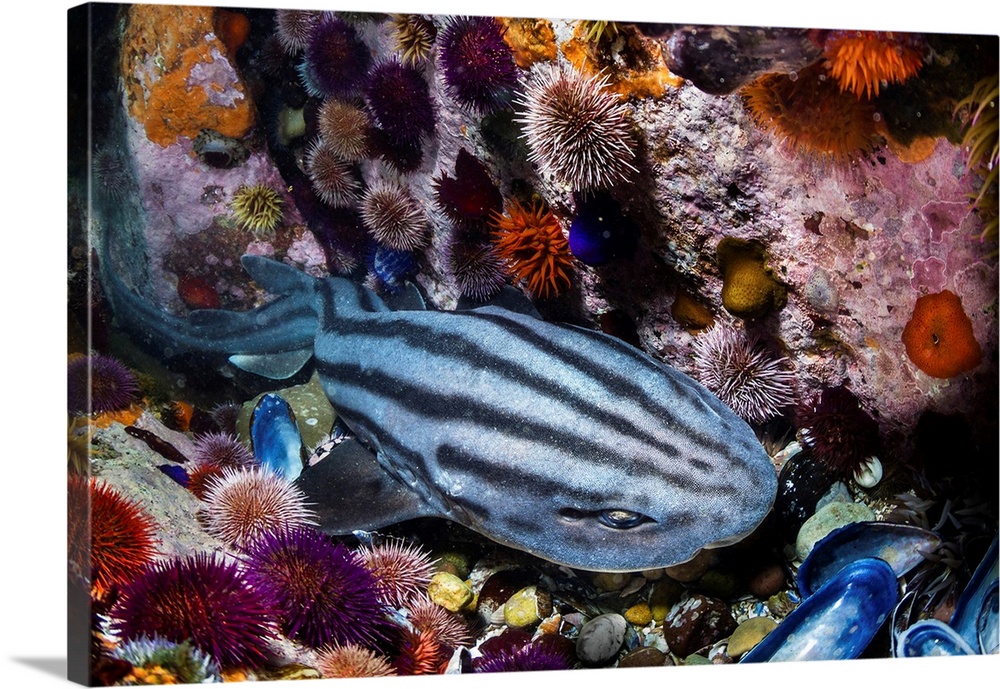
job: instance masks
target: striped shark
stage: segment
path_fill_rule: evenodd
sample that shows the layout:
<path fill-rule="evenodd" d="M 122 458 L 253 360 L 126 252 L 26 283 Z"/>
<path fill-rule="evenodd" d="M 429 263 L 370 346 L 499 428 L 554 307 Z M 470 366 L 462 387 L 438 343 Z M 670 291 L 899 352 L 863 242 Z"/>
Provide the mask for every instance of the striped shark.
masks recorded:
<path fill-rule="evenodd" d="M 501 543 L 575 569 L 623 572 L 670 566 L 689 560 L 701 550 L 736 542 L 750 533 L 767 515 L 778 487 L 772 463 L 748 425 L 698 382 L 626 343 L 598 331 L 544 321 L 528 309 L 512 310 L 490 305 L 459 311 L 390 308 L 376 293 L 343 277 L 315 278 L 279 262 L 257 256 L 243 256 L 244 269 L 277 299 L 251 312 L 202 311 L 189 320 L 134 307 L 131 313 L 172 351 L 193 350 L 234 354 L 233 363 L 267 371 L 259 362 L 277 356 L 280 372 L 311 356 L 331 405 L 356 436 L 295 480 L 318 509 L 322 529 L 336 535 L 377 528 L 420 516 L 443 516 Z M 279 311 L 292 316 L 286 330 L 270 316 Z M 127 305 L 140 297 L 130 292 L 114 299 Z"/>

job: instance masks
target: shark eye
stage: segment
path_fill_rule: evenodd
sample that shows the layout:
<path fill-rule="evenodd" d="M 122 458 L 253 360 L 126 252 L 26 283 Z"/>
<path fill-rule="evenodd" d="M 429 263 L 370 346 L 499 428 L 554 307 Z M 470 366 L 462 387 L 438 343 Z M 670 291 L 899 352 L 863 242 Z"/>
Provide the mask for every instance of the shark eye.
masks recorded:
<path fill-rule="evenodd" d="M 621 509 L 602 510 L 598 516 L 599 521 L 606 526 L 617 529 L 629 529 L 649 520 L 644 514 Z"/>

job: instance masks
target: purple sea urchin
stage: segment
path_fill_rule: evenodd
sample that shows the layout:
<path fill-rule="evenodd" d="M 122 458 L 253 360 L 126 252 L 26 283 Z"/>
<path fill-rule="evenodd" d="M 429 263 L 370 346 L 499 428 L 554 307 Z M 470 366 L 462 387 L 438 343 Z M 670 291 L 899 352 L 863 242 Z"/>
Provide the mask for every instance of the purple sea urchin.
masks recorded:
<path fill-rule="evenodd" d="M 317 660 L 317 668 L 324 678 L 347 678 L 395 676 L 396 672 L 387 659 L 366 648 L 352 644 L 331 647 L 320 650 Z"/>
<path fill-rule="evenodd" d="M 230 467 L 237 468 L 255 466 L 255 460 L 251 451 L 234 436 L 228 433 L 213 432 L 204 434 L 194 438 L 194 451 L 191 458 L 193 464 L 217 467 Z"/>
<path fill-rule="evenodd" d="M 327 148 L 344 160 L 355 162 L 364 157 L 367 147 L 368 131 L 371 124 L 366 113 L 354 105 L 333 99 L 327 99 L 320 107 L 317 114 L 317 127 L 320 137 Z"/>
<path fill-rule="evenodd" d="M 518 119 L 524 126 L 524 137 L 530 149 L 529 159 L 538 165 L 541 171 L 578 190 L 608 188 L 625 181 L 634 173 L 635 142 L 628 108 L 613 91 L 607 88 L 607 79 L 599 77 L 587 77 L 574 70 L 551 67 L 542 71 L 530 82 L 518 103 L 524 111 Z"/>
<path fill-rule="evenodd" d="M 357 201 L 359 186 L 352 164 L 341 157 L 321 139 L 316 139 L 310 145 L 306 153 L 305 163 L 306 171 L 311 181 L 313 189 L 323 202 L 335 208 L 346 208 L 351 206 Z"/>
<path fill-rule="evenodd" d="M 99 196 L 104 199 L 111 202 L 119 202 L 125 199 L 136 187 L 135 183 L 129 168 L 129 160 L 118 147 L 101 147 L 94 152 L 91 165 L 93 186 Z"/>
<path fill-rule="evenodd" d="M 869 457 L 875 456 L 879 450 L 879 425 L 861 406 L 856 396 L 844 386 L 824 389 L 812 403 L 800 405 L 795 414 L 801 440 L 813 453 L 816 458 L 828 466 L 842 480 L 852 479 L 863 467 Z"/>
<path fill-rule="evenodd" d="M 259 591 L 250 586 L 242 576 L 237 566 L 214 554 L 200 552 L 188 557 L 158 562 L 148 567 L 140 577 L 122 589 L 120 598 L 112 610 L 113 628 L 126 641 L 155 636 L 178 643 L 190 640 L 193 645 L 213 658 L 224 667 L 259 666 L 265 659 L 269 642 L 276 639 L 277 626 L 271 615 L 272 603 Z"/>
<path fill-rule="evenodd" d="M 223 433 L 230 434 L 236 434 L 237 420 L 241 410 L 242 405 L 236 402 L 224 402 L 217 405 L 209 412 L 213 420 Z"/>
<path fill-rule="evenodd" d="M 392 249 L 411 251 L 422 247 L 427 243 L 429 226 L 426 215 L 417 201 L 406 188 L 395 182 L 384 180 L 380 180 L 368 189 L 362 200 L 360 209 L 362 221 L 373 237 L 381 244 Z"/>
<path fill-rule="evenodd" d="M 289 54 L 293 54 L 305 49 L 308 43 L 309 38 L 322 16 L 319 11 L 303 10 L 277 9 L 275 15 L 275 28 L 277 39 L 283 49 Z"/>
<path fill-rule="evenodd" d="M 322 15 L 309 35 L 299 71 L 304 86 L 309 95 L 320 98 L 332 96 L 346 96 L 357 92 L 363 82 L 371 62 L 369 50 L 359 38 L 354 27 L 332 14 L 327 13 Z"/>
<path fill-rule="evenodd" d="M 207 481 L 203 510 L 207 531 L 226 543 L 240 549 L 245 549 L 257 538 L 269 532 L 278 531 L 315 523 L 315 514 L 306 507 L 304 494 L 296 487 L 271 471 L 260 468 L 236 468 L 226 467 L 219 476 L 211 476 Z"/>
<path fill-rule="evenodd" d="M 480 114 L 487 114 L 510 103 L 518 83 L 518 71 L 510 46 L 504 41 L 502 24 L 495 17 L 459 17 L 450 21 L 439 40 L 439 61 L 449 95 L 459 103 Z"/>
<path fill-rule="evenodd" d="M 548 645 L 531 643 L 515 650 L 504 650 L 495 654 L 483 655 L 475 666 L 475 672 L 480 673 L 530 671 L 559 670 L 569 669 L 572 665 L 566 655 Z"/>
<path fill-rule="evenodd" d="M 376 64 L 369 73 L 365 88 L 366 103 L 375 122 L 392 140 L 405 144 L 417 144 L 421 137 L 432 132 L 435 125 L 435 116 L 428 84 L 417 68 L 402 64 L 396 57 Z"/>
<path fill-rule="evenodd" d="M 761 423 L 779 414 L 781 408 L 795 402 L 794 373 L 785 368 L 785 358 L 772 358 L 757 339 L 744 331 L 719 322 L 711 329 L 697 336 L 693 345 L 692 375 L 746 421 L 753 423 Z"/>
<path fill-rule="evenodd" d="M 84 356 L 73 358 L 68 365 L 68 411 L 72 414 L 83 414 L 116 411 L 127 408 L 137 399 L 139 388 L 134 374 L 117 359 L 108 355 L 96 354 L 88 357 Z"/>
<path fill-rule="evenodd" d="M 425 592 L 435 571 L 434 562 L 419 546 L 408 544 L 400 539 L 392 539 L 380 544 L 369 546 L 361 546 L 356 552 L 361 563 L 373 573 L 381 585 L 383 600 L 393 606 L 405 606 L 409 600 Z"/>
<path fill-rule="evenodd" d="M 463 237 L 452 236 L 444 248 L 444 260 L 446 271 L 459 292 L 463 295 L 479 301 L 484 301 L 498 292 L 505 283 L 505 268 L 504 263 L 491 243 L 487 241 L 470 241 Z"/>
<path fill-rule="evenodd" d="M 247 552 L 246 577 L 255 589 L 263 592 L 273 600 L 281 629 L 290 638 L 315 648 L 331 645 L 357 644 L 370 645 L 384 634 L 383 606 L 379 600 L 381 590 L 375 576 L 342 544 L 311 528 L 297 528 L 266 533 L 254 542 Z"/>

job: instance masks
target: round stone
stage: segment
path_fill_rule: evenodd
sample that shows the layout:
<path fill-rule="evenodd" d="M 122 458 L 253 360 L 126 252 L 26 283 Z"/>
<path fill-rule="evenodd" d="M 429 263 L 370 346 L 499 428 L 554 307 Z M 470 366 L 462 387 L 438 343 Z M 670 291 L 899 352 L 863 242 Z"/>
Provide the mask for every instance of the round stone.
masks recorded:
<path fill-rule="evenodd" d="M 473 600 L 473 593 L 471 589 L 462 579 L 448 572 L 438 572 L 432 578 L 428 586 L 428 594 L 432 601 L 453 612 L 458 612 Z"/>
<path fill-rule="evenodd" d="M 748 619 L 741 623 L 731 635 L 728 642 L 727 652 L 730 657 L 737 658 L 753 648 L 778 625 L 772 618 L 760 616 Z"/>
<path fill-rule="evenodd" d="M 595 617 L 584 624 L 580 631 L 576 644 L 577 655 L 584 665 L 597 666 L 608 664 L 616 657 L 623 644 L 627 622 L 621 614 L 610 613 Z"/>
<path fill-rule="evenodd" d="M 632 624 L 639 627 L 643 627 L 651 622 L 653 618 L 652 611 L 649 605 L 645 603 L 639 603 L 626 610 L 624 614 L 625 619 Z"/>
<path fill-rule="evenodd" d="M 545 592 L 538 590 L 537 586 L 529 586 L 522 589 L 509 598 L 504 606 L 504 622 L 510 626 L 522 628 L 536 625 L 552 611 L 551 597 Z"/>
<path fill-rule="evenodd" d="M 659 667 L 665 665 L 668 656 L 661 651 L 652 647 L 642 647 L 631 651 L 622 657 L 618 663 L 618 667 Z"/>
<path fill-rule="evenodd" d="M 871 509 L 865 505 L 853 502 L 833 502 L 824 506 L 805 522 L 799 531 L 796 540 L 796 555 L 800 560 L 804 560 L 818 541 L 836 529 L 851 523 L 875 520 L 875 516 Z"/>

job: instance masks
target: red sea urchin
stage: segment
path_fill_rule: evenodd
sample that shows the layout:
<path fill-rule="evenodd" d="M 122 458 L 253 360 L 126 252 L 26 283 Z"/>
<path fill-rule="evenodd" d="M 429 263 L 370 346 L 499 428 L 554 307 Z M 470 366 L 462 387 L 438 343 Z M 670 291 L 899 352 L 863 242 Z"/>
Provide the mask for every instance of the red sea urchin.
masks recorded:
<path fill-rule="evenodd" d="M 126 366 L 117 359 L 108 355 L 94 354 L 96 355 L 75 357 L 68 363 L 68 413 L 77 415 L 115 411 L 128 408 L 137 398 L 139 390 L 135 376 Z"/>
<path fill-rule="evenodd" d="M 418 632 L 431 631 L 440 644 L 452 649 L 471 644 L 473 637 L 469 626 L 461 616 L 446 609 L 433 601 L 425 594 L 414 598 L 408 603 L 409 619 L 411 623 Z"/>
<path fill-rule="evenodd" d="M 196 648 L 208 654 L 224 667 L 259 666 L 265 660 L 269 643 L 277 638 L 277 626 L 271 614 L 273 603 L 246 582 L 237 566 L 214 554 L 200 552 L 185 558 L 162 561 L 148 567 L 142 575 L 122 590 L 120 599 L 112 610 L 113 628 L 125 641 L 155 636 L 178 643 L 190 640 Z"/>
<path fill-rule="evenodd" d="M 438 177 L 433 181 L 438 205 L 451 218 L 457 222 L 463 222 L 469 220 L 486 220 L 494 213 L 503 212 L 503 198 L 484 164 L 464 148 L 460 148 L 455 161 L 455 178 L 450 177 L 447 171 L 441 171 Z"/>
<path fill-rule="evenodd" d="M 876 455 L 879 449 L 879 430 L 877 422 L 861 407 L 857 398 L 849 389 L 841 386 L 823 390 L 818 399 L 807 405 L 800 405 L 795 414 L 801 440 L 813 453 L 815 457 L 829 467 L 842 480 L 851 479 L 862 470 L 869 458 Z"/>
<path fill-rule="evenodd" d="M 308 36 L 299 72 L 304 86 L 309 95 L 320 98 L 354 95 L 361 87 L 371 62 L 369 50 L 359 37 L 354 27 L 331 13 L 323 13 Z"/>
<path fill-rule="evenodd" d="M 496 17 L 454 17 L 445 28 L 439 40 L 439 61 L 449 95 L 459 103 L 482 115 L 490 113 L 510 103 L 518 83 L 518 69 L 514 61 L 513 52 L 503 37 L 503 27 Z"/>
<path fill-rule="evenodd" d="M 740 417 L 751 423 L 761 423 L 778 415 L 781 408 L 795 402 L 794 373 L 784 367 L 786 358 L 772 358 L 755 337 L 749 336 L 745 331 L 719 322 L 711 329 L 697 336 L 693 343 L 692 376 L 715 394 Z"/>
<path fill-rule="evenodd" d="M 281 629 L 288 637 L 314 648 L 348 644 L 370 645 L 384 635 L 384 608 L 380 600 L 381 589 L 375 576 L 342 544 L 311 528 L 297 528 L 266 533 L 256 540 L 248 550 L 245 563 L 247 579 L 255 589 L 263 592 L 273 600 Z"/>
<path fill-rule="evenodd" d="M 158 525 L 139 503 L 126 498 L 108 484 L 70 473 L 68 485 L 68 560 L 77 570 L 89 576 L 94 595 L 100 597 L 116 585 L 122 585 L 132 580 L 156 555 L 155 539 Z"/>
<path fill-rule="evenodd" d="M 268 532 L 315 524 L 315 514 L 305 505 L 305 497 L 301 490 L 273 472 L 260 468 L 224 468 L 220 476 L 213 476 L 208 479 L 204 499 L 203 513 L 207 531 L 226 543 L 239 549 L 245 549 L 257 538 Z"/>
<path fill-rule="evenodd" d="M 434 562 L 419 546 L 408 544 L 400 539 L 393 539 L 377 545 L 359 547 L 356 553 L 361 563 L 373 573 L 382 586 L 382 595 L 385 602 L 393 606 L 405 606 L 409 600 L 425 592 L 435 571 Z"/>
<path fill-rule="evenodd" d="M 529 159 L 538 165 L 543 173 L 552 175 L 558 181 L 580 191 L 612 187 L 627 180 L 636 170 L 633 164 L 636 144 L 628 107 L 617 94 L 607 88 L 607 79 L 598 76 L 588 77 L 574 70 L 551 68 L 539 72 L 528 85 L 519 103 L 524 113 L 517 119 L 524 125 L 524 135 L 530 150 Z"/>

